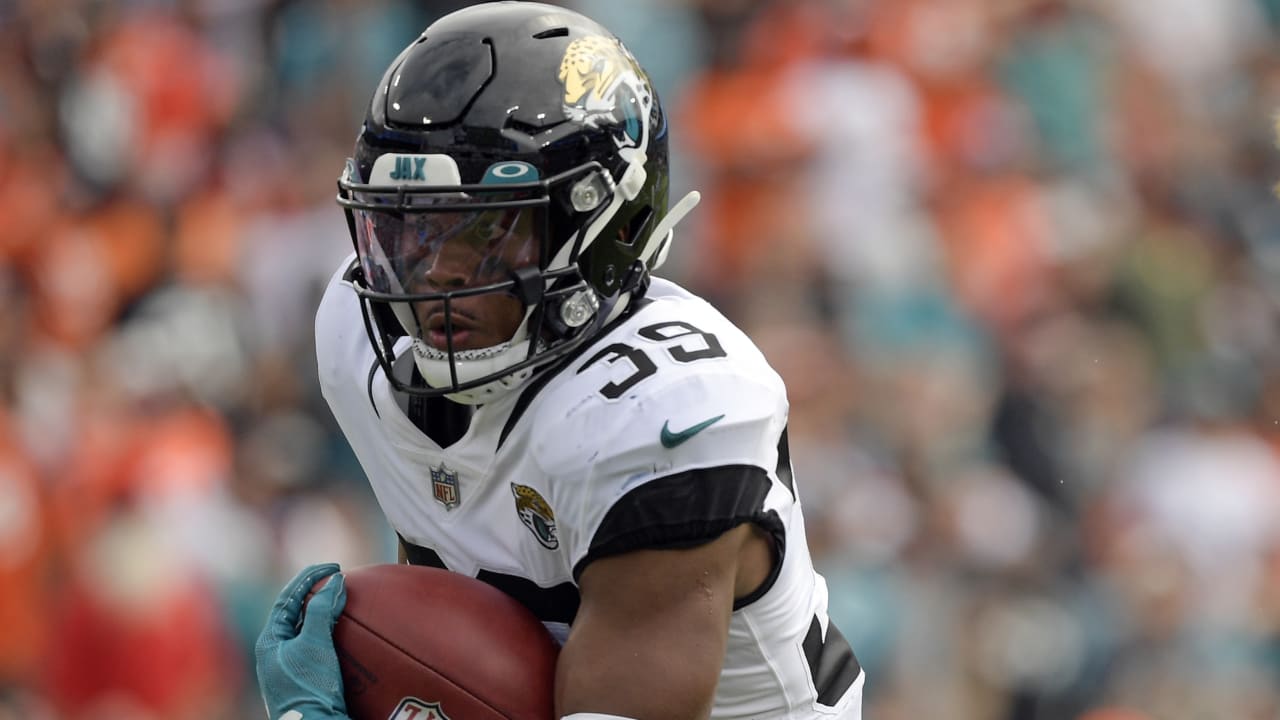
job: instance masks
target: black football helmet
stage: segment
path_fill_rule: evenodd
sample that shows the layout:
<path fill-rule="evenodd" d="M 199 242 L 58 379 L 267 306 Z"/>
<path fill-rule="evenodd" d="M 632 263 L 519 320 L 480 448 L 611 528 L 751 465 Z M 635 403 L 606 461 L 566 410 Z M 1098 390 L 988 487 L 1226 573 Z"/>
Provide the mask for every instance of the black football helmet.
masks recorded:
<path fill-rule="evenodd" d="M 452 13 L 433 23 L 393 61 L 375 91 L 351 158 L 339 180 L 338 203 L 343 205 L 358 257 L 347 276 L 362 302 L 367 331 L 386 376 L 399 391 L 480 404 L 516 387 L 599 332 L 647 287 L 648 275 L 666 256 L 675 223 L 698 202 L 694 192 L 668 211 L 668 122 L 647 74 L 613 34 L 587 17 L 553 5 L 511 1 L 481 4 Z M 454 311 L 467 298 L 497 294 L 517 300 L 524 316 L 513 336 L 498 344 L 476 349 L 454 348 L 455 328 L 469 320 Z M 397 355 L 411 350 L 424 384 L 400 381 L 391 371 Z M 424 277 L 447 257 L 467 258 L 446 282 Z"/>

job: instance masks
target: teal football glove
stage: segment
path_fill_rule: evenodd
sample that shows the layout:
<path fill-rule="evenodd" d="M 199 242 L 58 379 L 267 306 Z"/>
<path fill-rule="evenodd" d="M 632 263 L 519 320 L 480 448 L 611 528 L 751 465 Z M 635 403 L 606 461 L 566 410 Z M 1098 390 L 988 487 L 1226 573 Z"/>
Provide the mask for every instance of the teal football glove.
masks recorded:
<path fill-rule="evenodd" d="M 341 675 L 332 639 L 333 627 L 346 602 L 345 582 L 337 564 L 329 563 L 306 567 L 281 591 L 256 642 L 256 668 L 260 689 L 271 720 L 347 720 Z M 315 583 L 331 575 L 329 582 L 314 594 L 303 612 L 304 600 Z"/>

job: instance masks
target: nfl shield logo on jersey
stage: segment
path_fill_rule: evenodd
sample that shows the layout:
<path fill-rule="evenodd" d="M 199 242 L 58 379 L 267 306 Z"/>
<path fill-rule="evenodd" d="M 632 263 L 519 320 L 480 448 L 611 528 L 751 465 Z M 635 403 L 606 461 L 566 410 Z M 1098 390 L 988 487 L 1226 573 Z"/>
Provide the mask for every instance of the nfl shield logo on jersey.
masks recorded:
<path fill-rule="evenodd" d="M 443 712 L 440 703 L 427 703 L 418 699 L 409 697 L 403 699 L 388 720 L 451 720 Z"/>
<path fill-rule="evenodd" d="M 438 467 L 430 468 L 433 497 L 444 506 L 447 510 L 451 510 L 459 505 L 460 501 L 459 482 L 458 472 L 448 469 L 443 463 Z"/>

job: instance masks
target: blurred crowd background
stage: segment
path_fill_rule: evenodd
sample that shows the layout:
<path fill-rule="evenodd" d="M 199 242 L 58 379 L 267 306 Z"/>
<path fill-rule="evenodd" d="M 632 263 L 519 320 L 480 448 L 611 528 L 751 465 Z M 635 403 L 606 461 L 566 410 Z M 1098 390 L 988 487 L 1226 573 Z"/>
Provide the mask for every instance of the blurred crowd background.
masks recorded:
<path fill-rule="evenodd" d="M 705 202 L 683 229 L 664 274 L 707 296 L 754 336 L 790 384 L 792 452 L 816 556 L 831 585 L 832 613 L 866 667 L 868 720 L 1274 720 L 1280 717 L 1280 203 L 1271 193 L 1280 171 L 1271 122 L 1280 106 L 1280 0 L 581 0 L 567 3 L 613 27 L 651 72 L 674 121 L 675 193 L 699 187 Z M 320 287 L 350 247 L 334 184 L 381 70 L 428 22 L 465 2 L 377 0 L 6 0 L 0 10 L 0 719 L 213 720 L 260 717 L 251 645 L 276 590 L 306 562 L 335 559 L 349 566 L 394 559 L 392 539 L 315 386 L 312 318 Z"/>

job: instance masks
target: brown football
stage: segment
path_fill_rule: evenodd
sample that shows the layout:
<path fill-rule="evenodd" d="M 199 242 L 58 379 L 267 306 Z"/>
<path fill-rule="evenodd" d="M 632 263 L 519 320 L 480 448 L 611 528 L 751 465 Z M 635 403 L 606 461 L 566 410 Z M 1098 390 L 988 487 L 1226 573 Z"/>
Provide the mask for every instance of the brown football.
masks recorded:
<path fill-rule="evenodd" d="M 334 642 L 340 662 L 348 713 L 353 720 L 554 720 L 553 687 L 558 645 L 540 621 L 524 606 L 500 590 L 474 578 L 436 568 L 381 563 L 344 571 L 347 588 L 347 603 L 334 628 Z"/>

